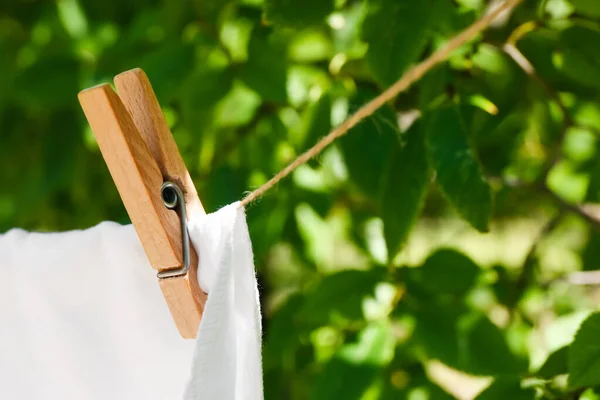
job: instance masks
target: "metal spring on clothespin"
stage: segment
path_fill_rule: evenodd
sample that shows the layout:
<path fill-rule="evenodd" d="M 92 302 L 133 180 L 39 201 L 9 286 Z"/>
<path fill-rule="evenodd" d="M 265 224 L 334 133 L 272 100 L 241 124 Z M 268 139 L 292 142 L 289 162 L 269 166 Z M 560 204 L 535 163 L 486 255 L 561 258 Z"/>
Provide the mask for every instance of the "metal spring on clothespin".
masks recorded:
<path fill-rule="evenodd" d="M 190 265 L 190 242 L 189 233 L 187 225 L 187 215 L 184 194 L 177 184 L 167 181 L 161 187 L 161 197 L 165 206 L 169 209 L 173 210 L 178 207 L 178 214 L 180 219 L 182 238 L 182 245 L 183 259 L 184 263 L 182 267 L 177 269 L 164 270 L 157 273 L 157 277 L 160 279 L 170 278 L 184 275 L 188 272 Z"/>

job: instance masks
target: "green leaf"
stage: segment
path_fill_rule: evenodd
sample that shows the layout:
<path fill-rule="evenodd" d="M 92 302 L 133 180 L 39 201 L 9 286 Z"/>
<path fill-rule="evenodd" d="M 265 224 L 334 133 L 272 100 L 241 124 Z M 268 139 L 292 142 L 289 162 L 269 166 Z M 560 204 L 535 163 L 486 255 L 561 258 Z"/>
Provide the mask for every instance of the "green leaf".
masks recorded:
<path fill-rule="evenodd" d="M 467 350 L 463 356 L 461 362 L 467 372 L 484 375 L 499 376 L 505 376 L 518 375 L 526 369 L 526 362 L 516 357 L 512 352 L 509 347 L 502 331 L 485 316 L 469 315 L 459 320 L 459 337 L 462 337 L 459 343 L 463 341 L 467 343 Z"/>
<path fill-rule="evenodd" d="M 260 95 L 266 101 L 270 101 L 283 104 L 287 103 L 287 93 L 286 89 L 287 81 L 287 54 L 285 49 L 273 34 L 267 29 L 261 28 L 257 28 L 253 33 L 248 46 L 248 61 L 242 68 L 239 75 L 245 84 Z"/>
<path fill-rule="evenodd" d="M 349 320 L 359 320 L 363 319 L 362 303 L 364 298 L 373 294 L 376 284 L 382 280 L 384 269 L 374 268 L 366 271 L 356 270 L 348 270 L 324 277 L 306 294 L 306 299 L 297 316 L 298 320 L 313 323 L 327 323 L 333 317 L 343 318 Z"/>
<path fill-rule="evenodd" d="M 296 348 L 300 343 L 300 332 L 306 331 L 301 325 L 297 323 L 295 316 L 301 306 L 304 299 L 300 293 L 289 298 L 286 303 L 270 316 L 269 320 L 268 329 L 265 335 L 265 347 L 263 355 L 263 360 L 265 368 L 280 365 L 282 361 L 290 352 L 294 352 Z"/>
<path fill-rule="evenodd" d="M 564 76 L 554 63 L 553 60 L 555 56 L 556 49 L 559 45 L 559 35 L 555 32 L 551 32 L 539 30 L 534 30 L 523 37 L 518 43 L 518 48 L 534 67 L 537 74 L 545 80 L 552 83 L 561 82 L 565 80 Z"/>
<path fill-rule="evenodd" d="M 220 13 L 231 1 L 229 0 L 195 0 L 193 1 L 195 9 L 202 21 L 214 21 L 218 20 Z"/>
<path fill-rule="evenodd" d="M 151 82 L 158 99 L 161 103 L 165 103 L 175 96 L 190 72 L 193 68 L 193 46 L 185 45 L 174 41 L 146 55 L 141 62 L 141 66 L 147 74 Z"/>
<path fill-rule="evenodd" d="M 491 158 L 488 154 L 483 158 L 482 151 L 488 150 L 481 144 L 488 142 L 493 154 L 501 155 L 509 151 L 511 145 L 523 130 L 523 122 L 519 127 L 519 132 L 503 138 L 498 138 L 498 128 L 514 110 L 521 110 L 528 99 L 523 97 L 523 88 L 527 86 L 528 77 L 509 56 L 498 47 L 483 43 L 478 46 L 470 61 L 473 65 L 469 69 L 470 79 L 457 78 L 456 89 L 461 98 L 460 115 L 466 132 L 473 138 L 472 145 L 478 149 L 478 153 L 484 161 Z M 489 143 L 493 139 L 501 143 Z"/>
<path fill-rule="evenodd" d="M 438 295 L 442 294 L 463 295 L 474 285 L 480 272 L 480 268 L 469 258 L 461 253 L 451 249 L 440 249 L 431 255 L 425 262 L 422 267 L 409 270 L 410 277 L 431 293 Z"/>
<path fill-rule="evenodd" d="M 580 396 L 578 400 L 600 400 L 600 388 L 596 388 L 594 389 L 588 389 L 583 392 Z"/>
<path fill-rule="evenodd" d="M 501 330 L 485 316 L 478 313 L 442 304 L 434 303 L 414 314 L 417 322 L 414 337 L 415 341 L 429 358 L 437 359 L 451 367 L 474 375 L 493 376 L 516 376 L 525 370 L 526 364 L 512 353 Z"/>
<path fill-rule="evenodd" d="M 526 84 L 527 76 L 522 70 L 507 54 L 497 47 L 490 44 L 482 43 L 477 47 L 477 51 L 472 57 L 473 66 L 471 73 L 475 76 L 468 82 L 475 89 L 475 93 L 481 95 L 490 100 L 499 109 L 495 112 L 501 115 L 517 105 L 521 99 L 523 84 Z M 498 118 L 498 116 L 487 114 L 491 118 Z"/>
<path fill-rule="evenodd" d="M 386 173 L 390 165 L 392 154 L 399 145 L 397 134 L 399 130 L 393 110 L 387 106 L 383 106 L 370 117 L 362 121 L 349 132 L 338 140 L 351 180 L 366 194 L 375 199 L 380 198 L 386 177 Z M 358 93 L 352 100 L 351 112 L 357 109 L 373 97 L 373 93 L 360 89 Z"/>
<path fill-rule="evenodd" d="M 310 30 L 305 30 L 298 33 L 291 42 L 289 48 L 289 55 L 291 60 L 300 63 L 311 63 L 322 61 L 329 61 L 333 55 L 331 39 L 321 30 L 312 29 Z"/>
<path fill-rule="evenodd" d="M 429 28 L 431 14 L 435 8 L 436 0 L 405 1 L 389 0 L 371 0 L 367 3 L 368 11 L 363 24 L 362 39 L 369 44 L 366 60 L 376 80 L 381 87 L 387 87 L 397 80 L 410 65 L 418 60 L 428 41 L 427 32 Z"/>
<path fill-rule="evenodd" d="M 47 130 L 41 139 L 42 156 L 40 160 L 43 166 L 43 177 L 38 187 L 42 191 L 37 193 L 38 198 L 43 198 L 46 193 L 62 188 L 68 190 L 72 184 L 73 180 L 76 175 L 77 165 L 77 157 L 65 157 L 65 154 L 77 154 L 78 147 L 81 139 L 73 125 L 75 125 L 75 121 L 64 121 L 57 117 L 47 126 Z M 61 130 L 64 129 L 63 133 L 57 137 L 53 133 Z"/>
<path fill-rule="evenodd" d="M 561 315 L 555 318 L 546 328 L 547 337 L 546 341 L 549 348 L 557 349 L 564 346 L 571 345 L 574 340 L 576 335 L 582 324 L 592 313 L 585 309 L 575 310 L 570 313 Z"/>
<path fill-rule="evenodd" d="M 483 166 L 488 173 L 500 176 L 509 165 L 514 158 L 514 154 L 517 149 L 522 137 L 523 127 L 527 125 L 527 119 L 531 117 L 530 113 L 520 110 L 507 116 L 491 131 L 487 130 L 482 131 L 480 135 L 477 135 L 475 144 Z M 497 118 L 495 115 L 491 118 Z"/>
<path fill-rule="evenodd" d="M 218 68 L 207 66 L 199 66 L 190 76 L 186 82 L 181 96 L 182 104 L 182 113 L 191 131 L 197 131 L 202 135 L 205 126 L 211 125 L 216 105 L 230 92 L 233 86 L 234 73 L 228 68 Z"/>
<path fill-rule="evenodd" d="M 302 1 L 278 0 L 265 0 L 265 12 L 267 20 L 276 24 L 293 27 L 304 27 L 310 25 L 314 25 L 322 23 L 329 14 L 334 11 L 334 0 L 306 0 Z"/>
<path fill-rule="evenodd" d="M 589 239 L 587 244 L 582 254 L 582 269 L 585 271 L 593 271 L 600 270 L 600 233 L 595 230 L 591 230 Z"/>
<path fill-rule="evenodd" d="M 551 379 L 558 375 L 566 374 L 568 371 L 568 364 L 569 346 L 564 346 L 550 354 L 542 366 L 538 370 L 534 375 L 537 377 L 545 379 Z"/>
<path fill-rule="evenodd" d="M 366 10 L 365 4 L 362 2 L 356 2 L 343 9 L 338 11 L 337 13 L 344 18 L 344 25 L 331 31 L 335 52 L 337 53 L 341 52 L 350 55 L 356 54 L 362 56 L 364 53 L 364 44 L 360 40 L 360 31 Z"/>
<path fill-rule="evenodd" d="M 475 400 L 532 400 L 536 399 L 536 393 L 534 388 L 522 388 L 519 380 L 496 380 L 477 396 Z"/>
<path fill-rule="evenodd" d="M 563 71 L 566 76 L 579 83 L 595 89 L 600 89 L 600 80 L 597 78 L 600 73 L 600 54 L 597 49 L 597 44 L 600 40 L 600 32 L 580 26 L 572 26 L 562 32 L 560 41 L 562 46 L 562 53 L 555 59 L 555 63 L 559 69 Z"/>
<path fill-rule="evenodd" d="M 242 83 L 238 81 L 234 81 L 232 88 L 225 97 L 221 99 L 215 108 L 213 115 L 214 120 L 214 124 L 220 127 L 239 127 L 249 124 L 257 113 L 261 104 L 261 97 L 257 95 L 255 91 L 251 90 Z"/>
<path fill-rule="evenodd" d="M 469 10 L 465 7 L 463 7 L 464 2 L 460 0 L 456 1 L 452 0 L 438 0 L 432 10 L 432 23 L 435 23 L 434 27 L 436 32 L 442 33 L 447 38 L 451 37 L 468 26 L 473 23 L 476 18 L 477 14 L 474 10 Z M 465 44 L 458 50 L 454 53 L 464 53 Z"/>
<path fill-rule="evenodd" d="M 455 398 L 447 393 L 437 385 L 430 380 L 426 372 L 421 364 L 415 361 L 405 364 L 398 364 L 398 358 L 404 357 L 396 348 L 394 359 L 387 370 L 391 372 L 386 378 L 380 396 L 376 399 L 381 400 L 414 399 L 441 400 L 455 400 Z"/>
<path fill-rule="evenodd" d="M 314 145 L 317 141 L 331 131 L 331 111 L 332 105 L 331 96 L 328 94 L 324 94 L 316 103 L 311 105 L 306 111 L 306 118 L 307 120 L 305 129 L 302 136 L 297 141 L 297 147 L 300 152 L 304 152 Z"/>
<path fill-rule="evenodd" d="M 231 90 L 234 76 L 232 69 L 226 68 L 213 67 L 206 65 L 202 65 L 193 72 L 186 83 L 183 93 L 185 100 L 190 103 L 186 105 L 197 112 L 207 108 L 212 108 Z"/>
<path fill-rule="evenodd" d="M 239 198 L 239 194 L 243 192 L 247 181 L 247 171 L 233 168 L 228 165 L 224 165 L 211 171 L 210 176 L 204 182 L 204 190 L 199 189 L 203 195 L 202 200 L 204 207 L 208 210 L 217 210 L 225 204 L 229 204 Z"/>
<path fill-rule="evenodd" d="M 596 0 L 571 0 L 571 3 L 574 5 L 577 12 L 590 17 L 595 18 L 600 18 L 600 2 Z"/>
<path fill-rule="evenodd" d="M 77 61 L 69 56 L 46 57 L 34 64 L 29 68 L 24 70 L 17 76 L 13 86 L 18 97 L 26 104 L 41 107 L 48 107 L 55 108 L 67 106 L 76 102 L 76 94 L 78 90 L 78 83 L 79 67 Z"/>
<path fill-rule="evenodd" d="M 357 342 L 348 344 L 341 348 L 332 360 L 328 362 L 318 379 L 312 398 L 317 399 L 332 399 L 337 398 L 350 400 L 355 399 L 361 399 L 364 393 L 376 380 L 380 373 L 382 367 L 391 361 L 394 353 L 394 339 L 390 324 L 384 322 L 380 322 L 369 325 L 360 332 Z"/>
<path fill-rule="evenodd" d="M 272 249 L 273 243 L 278 242 L 284 233 L 284 230 L 288 222 L 293 216 L 292 209 L 290 206 L 288 196 L 282 195 L 280 196 L 262 199 L 261 203 L 266 205 L 263 209 L 256 208 L 247 214 L 249 228 L 252 241 L 254 257 L 258 260 L 269 255 Z M 285 277 L 289 280 L 297 280 L 297 276 L 290 271 L 292 270 L 286 270 Z"/>
<path fill-rule="evenodd" d="M 57 10 L 60 21 L 67 32 L 74 38 L 82 38 L 87 34 L 88 28 L 88 22 L 84 13 L 78 1 L 76 0 L 59 0 L 57 3 Z"/>
<path fill-rule="evenodd" d="M 450 202 L 462 216 L 474 227 L 482 232 L 487 232 L 488 228 L 492 205 L 491 190 L 483 174 L 480 166 L 470 146 L 458 112 L 454 107 L 446 106 L 432 113 L 427 132 L 427 144 L 428 154 L 432 165 L 437 175 L 437 182 Z"/>
<path fill-rule="evenodd" d="M 596 313 L 589 316 L 581 325 L 569 350 L 568 365 L 569 377 L 568 381 L 569 387 L 574 388 L 600 385 L 600 313 Z"/>
<path fill-rule="evenodd" d="M 423 112 L 425 112 L 446 94 L 445 91 L 449 76 L 448 69 L 443 65 L 434 69 L 425 75 L 419 82 L 419 109 Z"/>
<path fill-rule="evenodd" d="M 408 235 L 422 208 L 429 184 L 431 180 L 431 171 L 428 164 L 425 147 L 425 135 L 420 124 L 414 124 L 403 136 L 404 142 L 392 156 L 391 164 L 385 182 L 381 202 L 381 214 L 384 224 L 384 233 L 388 254 L 388 261 L 391 262 Z"/>
<path fill-rule="evenodd" d="M 384 366 L 392 360 L 394 352 L 394 339 L 392 329 L 388 322 L 383 321 L 370 324 L 360 332 L 358 342 L 349 344 L 343 347 L 337 356 L 353 364 L 367 364 L 379 366 Z"/>
<path fill-rule="evenodd" d="M 438 360 L 452 367 L 458 368 L 459 351 L 458 342 L 458 334 L 456 326 L 456 321 L 462 310 L 457 310 L 453 308 L 446 309 L 443 313 L 437 306 L 427 306 L 415 313 L 416 325 L 414 335 L 414 339 L 417 345 L 422 348 L 427 357 Z"/>
<path fill-rule="evenodd" d="M 600 202 L 600 156 L 592 165 L 590 174 L 590 178 L 586 193 L 585 201 L 595 203 Z"/>
<path fill-rule="evenodd" d="M 357 400 L 361 399 L 363 394 L 373 382 L 379 373 L 379 369 L 377 367 L 370 365 L 352 364 L 346 361 L 335 358 L 326 364 L 324 371 L 320 375 L 315 385 L 314 391 L 311 397 L 316 400 L 321 399 L 326 400 L 334 398 L 342 398 L 350 400 L 356 399 Z"/>

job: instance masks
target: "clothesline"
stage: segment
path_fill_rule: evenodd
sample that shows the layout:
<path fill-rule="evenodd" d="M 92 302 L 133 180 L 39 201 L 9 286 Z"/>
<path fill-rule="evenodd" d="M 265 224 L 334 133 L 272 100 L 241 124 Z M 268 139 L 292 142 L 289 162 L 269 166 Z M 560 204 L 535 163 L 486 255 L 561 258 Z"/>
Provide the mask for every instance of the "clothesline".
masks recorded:
<path fill-rule="evenodd" d="M 452 52 L 486 29 L 499 14 L 512 8 L 523 0 L 507 0 L 468 27 L 449 41 L 446 45 L 435 52 L 429 57 L 409 70 L 391 86 L 382 93 L 364 105 L 355 113 L 345 120 L 342 124 L 335 128 L 320 140 L 311 148 L 299 156 L 291 163 L 265 183 L 244 197 L 239 204 L 244 207 L 251 203 L 275 186 L 279 181 L 286 177 L 298 167 L 319 154 L 329 145 L 337 139 L 345 134 L 364 119 L 371 115 L 389 101 L 412 85 L 438 64 L 446 60 Z"/>

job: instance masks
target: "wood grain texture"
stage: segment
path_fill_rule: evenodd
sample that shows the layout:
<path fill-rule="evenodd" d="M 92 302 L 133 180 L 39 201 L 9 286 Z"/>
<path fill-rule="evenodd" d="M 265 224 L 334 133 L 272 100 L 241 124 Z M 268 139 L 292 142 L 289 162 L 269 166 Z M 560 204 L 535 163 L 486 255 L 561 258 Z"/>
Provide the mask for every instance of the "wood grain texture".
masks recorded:
<path fill-rule="evenodd" d="M 117 95 L 107 83 L 80 92 L 78 97 L 87 119 L 94 133 L 100 149 L 128 213 L 152 266 L 157 269 L 175 268 L 181 265 L 181 239 L 178 215 L 164 206 L 160 194 L 160 188 L 163 182 L 162 174 L 151 152 L 139 133 L 131 117 Z"/>
<path fill-rule="evenodd" d="M 120 74 L 115 77 L 115 83 L 120 97 L 159 166 L 165 180 L 171 180 L 177 183 L 184 192 L 188 214 L 192 218 L 205 213 L 195 187 L 167 123 L 159 103 L 152 88 L 149 80 L 143 70 L 137 68 Z"/>
<path fill-rule="evenodd" d="M 202 292 L 198 284 L 197 277 L 197 268 L 190 268 L 188 274 L 179 277 L 159 279 L 159 285 L 177 328 L 183 338 L 195 339 L 207 298 L 206 294 Z"/>
<path fill-rule="evenodd" d="M 180 223 L 177 213 L 164 207 L 160 194 L 160 187 L 164 181 L 169 180 L 178 184 L 184 193 L 189 219 L 204 215 L 204 210 L 148 79 L 142 70 L 137 69 L 121 74 L 114 79 L 119 92 L 119 96 L 107 85 L 102 85 L 82 91 L 79 95 L 80 102 L 95 135 L 102 153 L 125 206 L 151 264 L 155 269 L 164 270 L 182 267 L 183 262 Z M 180 334 L 185 338 L 195 338 L 206 300 L 206 294 L 201 291 L 197 281 L 198 257 L 192 245 L 190 270 L 187 275 L 159 280 L 160 287 Z"/>

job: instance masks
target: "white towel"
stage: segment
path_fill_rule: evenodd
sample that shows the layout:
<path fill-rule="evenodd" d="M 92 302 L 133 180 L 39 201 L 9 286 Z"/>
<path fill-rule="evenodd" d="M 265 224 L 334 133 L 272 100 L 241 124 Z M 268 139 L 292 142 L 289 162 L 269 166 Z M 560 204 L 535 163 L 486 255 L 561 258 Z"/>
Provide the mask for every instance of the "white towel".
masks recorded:
<path fill-rule="evenodd" d="M 158 400 L 183 398 L 190 399 L 262 399 L 262 376 L 260 358 L 260 317 L 250 244 L 243 210 L 237 210 L 237 205 L 231 205 L 192 225 L 190 234 L 200 253 L 199 279 L 202 287 L 211 291 L 196 343 L 179 336 L 133 227 L 106 222 L 88 230 L 59 233 L 29 233 L 16 228 L 0 236 L 0 399 L 137 399 Z"/>
<path fill-rule="evenodd" d="M 199 255 L 199 281 L 201 288 L 209 294 L 197 337 L 191 381 L 184 396 L 186 400 L 221 399 L 226 400 L 258 400 L 263 398 L 261 350 L 261 319 L 257 285 L 254 269 L 252 250 L 244 210 L 238 207 L 239 203 L 234 203 L 203 219 L 200 224 L 190 227 L 190 235 Z"/>

